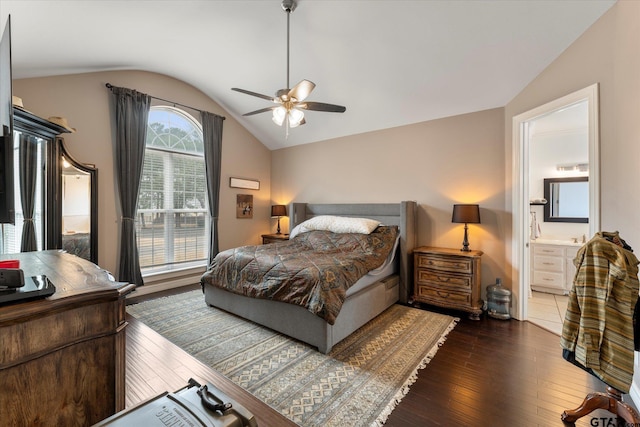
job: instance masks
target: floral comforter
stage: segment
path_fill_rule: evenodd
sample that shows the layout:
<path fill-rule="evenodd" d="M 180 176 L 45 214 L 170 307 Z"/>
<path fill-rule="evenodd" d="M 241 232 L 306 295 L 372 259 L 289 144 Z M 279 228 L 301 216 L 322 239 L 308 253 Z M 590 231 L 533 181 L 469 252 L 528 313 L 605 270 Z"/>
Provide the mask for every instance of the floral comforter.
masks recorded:
<path fill-rule="evenodd" d="M 397 226 L 380 226 L 370 234 L 346 233 L 339 234 L 326 231 L 312 231 L 300 234 L 292 240 L 264 245 L 239 247 L 221 252 L 215 257 L 212 267 L 201 277 L 201 282 L 239 294 L 251 297 L 275 300 L 300 305 L 324 319 L 330 324 L 334 324 L 345 299 L 348 288 L 370 271 L 382 265 L 394 246 L 398 232 Z"/>

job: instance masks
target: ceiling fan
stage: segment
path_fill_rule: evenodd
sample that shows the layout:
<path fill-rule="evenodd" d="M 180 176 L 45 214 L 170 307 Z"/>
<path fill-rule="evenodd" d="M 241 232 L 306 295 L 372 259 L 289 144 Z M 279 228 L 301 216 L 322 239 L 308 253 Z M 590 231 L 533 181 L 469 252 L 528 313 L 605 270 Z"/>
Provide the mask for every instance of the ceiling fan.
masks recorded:
<path fill-rule="evenodd" d="M 249 116 L 266 112 L 272 111 L 272 120 L 279 126 L 286 124 L 287 129 L 296 127 L 305 124 L 304 110 L 308 110 L 341 113 L 347 111 L 344 106 L 318 102 L 306 101 L 305 100 L 315 87 L 314 83 L 308 80 L 302 80 L 292 88 L 289 88 L 289 76 L 290 14 L 296 8 L 296 4 L 295 0 L 282 0 L 282 8 L 287 14 L 287 88 L 278 90 L 274 97 L 238 88 L 232 88 L 232 90 L 261 98 L 270 101 L 275 105 L 250 112 L 242 115 Z"/>

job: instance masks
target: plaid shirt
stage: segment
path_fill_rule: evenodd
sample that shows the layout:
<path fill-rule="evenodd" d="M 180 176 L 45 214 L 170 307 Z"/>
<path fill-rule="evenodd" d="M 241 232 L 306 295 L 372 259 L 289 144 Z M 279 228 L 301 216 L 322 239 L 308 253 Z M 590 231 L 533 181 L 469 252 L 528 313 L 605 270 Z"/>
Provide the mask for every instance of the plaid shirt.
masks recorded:
<path fill-rule="evenodd" d="M 639 261 L 634 254 L 613 242 L 619 242 L 619 234 L 602 232 L 597 234 L 580 249 L 574 261 L 577 269 L 570 295 L 562 331 L 561 346 L 565 349 L 575 353 L 575 361 L 592 372 L 605 383 L 623 392 L 628 393 L 633 378 L 634 343 L 633 314 L 639 291 L 638 272 Z"/>

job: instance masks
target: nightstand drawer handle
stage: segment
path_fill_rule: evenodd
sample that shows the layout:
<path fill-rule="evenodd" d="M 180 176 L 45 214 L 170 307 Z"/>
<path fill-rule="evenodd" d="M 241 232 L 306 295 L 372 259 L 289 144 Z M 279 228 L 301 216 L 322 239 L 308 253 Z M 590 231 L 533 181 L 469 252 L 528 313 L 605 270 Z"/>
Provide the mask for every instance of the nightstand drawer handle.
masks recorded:
<path fill-rule="evenodd" d="M 444 297 L 448 297 L 449 295 L 449 294 L 447 291 L 446 293 L 441 291 L 437 291 L 435 292 L 439 295 L 437 296 Z"/>

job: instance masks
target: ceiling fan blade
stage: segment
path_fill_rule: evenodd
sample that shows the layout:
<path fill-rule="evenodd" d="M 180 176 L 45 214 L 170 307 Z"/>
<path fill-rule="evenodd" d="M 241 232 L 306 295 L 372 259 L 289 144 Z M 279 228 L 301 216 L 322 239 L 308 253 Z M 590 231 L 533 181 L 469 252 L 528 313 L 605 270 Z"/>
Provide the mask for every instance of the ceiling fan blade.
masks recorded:
<path fill-rule="evenodd" d="M 291 89 L 288 94 L 289 98 L 295 98 L 298 102 L 303 100 L 307 98 L 310 93 L 312 92 L 316 85 L 312 82 L 307 80 L 302 80 Z"/>
<path fill-rule="evenodd" d="M 342 113 L 346 111 L 346 107 L 332 104 L 316 102 L 303 102 L 305 103 L 300 103 L 296 105 L 297 108 L 316 111 L 331 112 Z"/>
<path fill-rule="evenodd" d="M 237 91 L 246 94 L 257 97 L 274 102 L 278 102 L 274 97 L 265 95 L 250 91 L 238 88 L 232 88 L 231 90 Z"/>
<path fill-rule="evenodd" d="M 268 107 L 257 110 L 247 113 L 243 114 L 243 116 L 249 116 L 266 112 L 274 110 L 275 108 L 279 108 L 276 106 L 272 106 L 274 107 Z"/>

